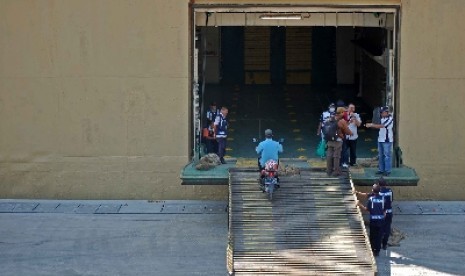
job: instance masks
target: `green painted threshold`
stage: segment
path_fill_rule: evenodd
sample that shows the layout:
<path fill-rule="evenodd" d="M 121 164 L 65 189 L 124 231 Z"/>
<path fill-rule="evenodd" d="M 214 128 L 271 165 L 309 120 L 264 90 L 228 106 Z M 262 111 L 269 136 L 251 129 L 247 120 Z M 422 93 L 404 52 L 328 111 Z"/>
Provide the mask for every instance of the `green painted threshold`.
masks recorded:
<path fill-rule="evenodd" d="M 191 162 L 184 167 L 181 172 L 180 177 L 182 181 L 182 185 L 228 185 L 229 181 L 229 173 L 230 169 L 241 168 L 245 167 L 255 169 L 255 160 L 244 162 L 239 161 L 235 160 L 227 160 L 228 163 L 211 168 L 208 170 L 197 170 L 195 167 L 195 163 Z M 414 169 L 406 166 L 403 166 L 398 168 L 393 168 L 391 173 L 388 177 L 384 177 L 388 182 L 390 186 L 418 186 L 419 178 Z M 372 186 L 380 176 L 376 174 L 378 168 L 368 167 L 358 167 L 356 168 L 350 168 L 350 174 L 354 185 L 361 186 Z M 319 161 L 291 159 L 287 159 L 283 158 L 281 161 L 281 166 L 291 166 L 303 169 L 309 169 L 324 170 L 324 161 Z"/>
<path fill-rule="evenodd" d="M 229 170 L 236 168 L 246 168 L 257 169 L 257 160 L 250 158 L 246 159 L 241 158 L 227 160 L 227 164 L 223 164 L 209 169 L 210 170 L 197 170 L 194 162 L 188 163 L 182 170 L 180 176 L 183 185 L 228 185 L 229 181 Z M 282 167 L 289 166 L 300 168 L 309 168 L 309 165 L 306 159 L 301 159 L 283 158 L 279 160 Z"/>
<path fill-rule="evenodd" d="M 392 168 L 392 173 L 388 176 L 383 176 L 386 180 L 389 186 L 417 186 L 419 181 L 419 177 L 414 169 L 406 166 L 404 166 L 397 168 Z M 354 185 L 361 186 L 370 186 L 374 184 L 381 176 L 376 174 L 378 168 L 357 168 L 355 169 L 350 169 L 352 181 L 353 181 Z"/>

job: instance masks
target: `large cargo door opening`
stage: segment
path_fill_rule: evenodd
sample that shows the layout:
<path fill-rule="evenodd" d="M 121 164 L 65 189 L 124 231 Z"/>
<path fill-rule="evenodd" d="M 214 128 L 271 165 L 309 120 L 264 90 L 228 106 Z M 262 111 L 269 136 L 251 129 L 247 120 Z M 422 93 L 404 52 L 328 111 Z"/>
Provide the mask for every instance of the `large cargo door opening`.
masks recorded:
<path fill-rule="evenodd" d="M 319 141 L 316 132 L 320 115 L 333 102 L 354 103 L 364 122 L 372 120 L 374 108 L 383 105 L 393 105 L 395 64 L 389 57 L 395 56 L 395 10 L 374 12 L 340 12 L 262 13 L 252 12 L 246 13 L 217 12 L 213 9 L 195 13 L 198 56 L 198 66 L 200 105 L 198 118 L 202 127 L 210 103 L 215 102 L 220 106 L 228 106 L 231 129 L 228 141 L 227 155 L 232 158 L 255 157 L 251 137 L 263 138 L 264 129 L 271 128 L 275 133 L 275 138 L 285 138 L 284 158 L 316 158 L 315 149 Z M 376 132 L 361 128 L 358 157 L 374 157 Z"/>
<path fill-rule="evenodd" d="M 354 103 L 364 123 L 377 119 L 375 107 L 389 105 L 394 111 L 398 104 L 396 100 L 398 65 L 398 6 L 338 7 L 260 7 L 238 6 L 218 7 L 207 5 L 193 5 L 193 109 L 192 123 L 193 133 L 193 158 L 199 158 L 204 154 L 200 132 L 206 121 L 205 115 L 211 102 L 228 107 L 230 125 L 226 158 L 234 159 L 245 158 L 256 158 L 252 138 L 263 139 L 265 129 L 273 129 L 275 139 L 285 138 L 283 158 L 306 160 L 318 158 L 316 148 L 320 140 L 317 131 L 320 115 L 333 102 Z M 377 131 L 360 127 L 357 154 L 359 158 L 374 158 L 377 154 Z"/>

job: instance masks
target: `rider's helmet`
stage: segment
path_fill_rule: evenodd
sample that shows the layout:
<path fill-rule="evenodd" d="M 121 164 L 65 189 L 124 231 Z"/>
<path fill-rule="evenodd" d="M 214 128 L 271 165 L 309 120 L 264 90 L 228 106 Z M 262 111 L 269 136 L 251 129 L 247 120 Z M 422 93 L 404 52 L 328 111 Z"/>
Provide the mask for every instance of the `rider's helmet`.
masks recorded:
<path fill-rule="evenodd" d="M 265 137 L 267 138 L 271 138 L 273 136 L 272 131 L 271 129 L 266 129 L 265 132 Z"/>

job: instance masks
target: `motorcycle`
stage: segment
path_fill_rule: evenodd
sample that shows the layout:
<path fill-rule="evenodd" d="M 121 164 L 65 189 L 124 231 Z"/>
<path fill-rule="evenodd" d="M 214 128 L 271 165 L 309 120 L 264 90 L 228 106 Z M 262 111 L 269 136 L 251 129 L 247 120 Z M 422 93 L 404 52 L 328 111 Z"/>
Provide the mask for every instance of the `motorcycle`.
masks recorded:
<path fill-rule="evenodd" d="M 266 162 L 264 167 L 261 167 L 260 162 L 260 157 L 258 157 L 258 165 L 260 173 L 259 184 L 260 188 L 263 193 L 267 193 L 269 200 L 273 200 L 273 194 L 279 187 L 279 178 L 278 174 L 279 160 L 273 160 L 271 159 Z M 254 143 L 258 143 L 258 140 L 256 138 L 252 138 Z M 281 145 L 284 141 L 284 139 L 280 139 L 279 142 Z"/>

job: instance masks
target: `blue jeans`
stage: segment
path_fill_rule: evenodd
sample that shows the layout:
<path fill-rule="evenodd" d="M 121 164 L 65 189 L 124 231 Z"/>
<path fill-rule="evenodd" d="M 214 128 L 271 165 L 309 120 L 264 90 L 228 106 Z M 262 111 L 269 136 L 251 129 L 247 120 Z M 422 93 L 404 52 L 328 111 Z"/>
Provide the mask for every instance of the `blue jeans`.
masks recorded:
<path fill-rule="evenodd" d="M 391 172 L 392 162 L 392 142 L 378 142 L 378 151 L 379 163 L 379 167 L 378 167 L 380 172 L 385 172 L 389 173 Z"/>

